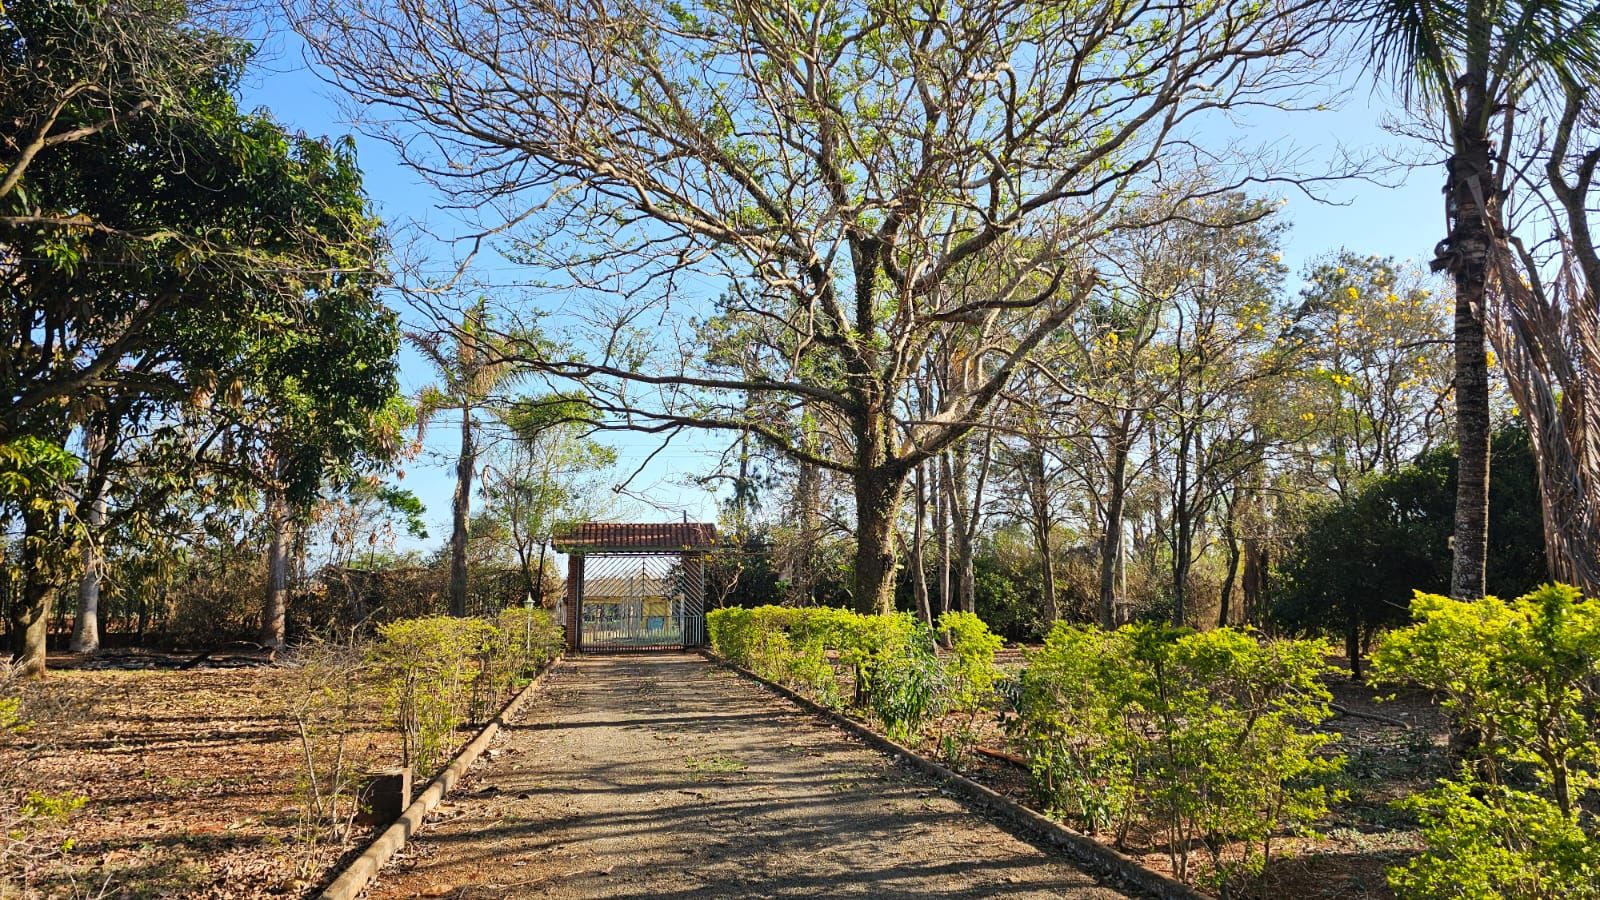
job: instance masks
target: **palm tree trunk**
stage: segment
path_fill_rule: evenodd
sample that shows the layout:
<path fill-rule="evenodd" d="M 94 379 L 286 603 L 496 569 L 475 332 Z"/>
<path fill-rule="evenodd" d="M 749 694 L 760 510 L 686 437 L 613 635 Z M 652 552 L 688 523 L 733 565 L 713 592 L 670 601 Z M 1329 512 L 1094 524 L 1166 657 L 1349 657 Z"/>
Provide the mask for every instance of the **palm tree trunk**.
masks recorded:
<path fill-rule="evenodd" d="M 1454 598 L 1471 601 L 1485 595 L 1490 464 L 1490 420 L 1485 325 L 1490 239 L 1489 222 L 1498 193 L 1487 134 L 1486 81 L 1483 73 L 1470 70 L 1463 82 L 1463 122 L 1449 166 L 1448 194 L 1451 228 L 1446 251 L 1434 265 L 1450 267 L 1455 289 L 1455 406 L 1458 449 L 1458 476 L 1454 526 L 1451 594 Z"/>
<path fill-rule="evenodd" d="M 1455 375 L 1456 383 L 1456 424 L 1459 448 L 1458 479 L 1455 512 L 1451 596 L 1464 600 L 1478 599 L 1485 595 L 1488 519 L 1490 420 L 1484 330 L 1481 312 L 1484 293 L 1481 279 L 1475 286 L 1478 301 L 1470 300 L 1471 282 L 1463 286 L 1464 279 L 1457 277 L 1457 287 Z"/>
<path fill-rule="evenodd" d="M 467 563 L 468 529 L 470 518 L 470 497 L 476 454 L 473 415 L 470 406 L 462 405 L 461 444 L 456 470 L 457 477 L 452 506 L 452 529 L 449 586 L 450 611 L 453 616 L 464 617 L 468 614 L 467 601 L 468 577 Z"/>

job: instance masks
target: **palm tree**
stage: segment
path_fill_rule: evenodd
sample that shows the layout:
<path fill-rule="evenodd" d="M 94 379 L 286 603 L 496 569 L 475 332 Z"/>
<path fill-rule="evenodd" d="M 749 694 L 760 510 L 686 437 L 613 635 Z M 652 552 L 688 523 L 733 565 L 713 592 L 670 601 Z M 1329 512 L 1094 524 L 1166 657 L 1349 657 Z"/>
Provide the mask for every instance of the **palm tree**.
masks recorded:
<path fill-rule="evenodd" d="M 408 333 L 407 338 L 429 361 L 440 376 L 440 382 L 423 388 L 416 399 L 419 440 L 432 417 L 443 411 L 459 411 L 461 432 L 452 509 L 449 592 L 451 615 L 467 616 L 467 550 L 471 491 L 477 456 L 478 413 L 492 406 L 494 394 L 525 375 L 527 371 L 509 352 L 519 338 L 491 330 L 485 300 L 481 299 L 464 311 L 461 323 L 451 327 L 447 333 Z"/>
<path fill-rule="evenodd" d="M 1487 541 L 1490 426 L 1485 318 L 1489 300 L 1491 257 L 1507 238 L 1500 211 L 1507 179 L 1506 157 L 1521 102 L 1556 88 L 1561 77 L 1599 73 L 1593 3 L 1568 0 L 1365 0 L 1355 14 L 1366 29 L 1375 68 L 1392 79 L 1410 108 L 1441 117 L 1442 137 L 1449 150 L 1445 191 L 1448 234 L 1437 246 L 1432 269 L 1449 272 L 1455 287 L 1455 396 L 1459 467 L 1453 546 L 1452 595 L 1463 600 L 1484 596 Z"/>

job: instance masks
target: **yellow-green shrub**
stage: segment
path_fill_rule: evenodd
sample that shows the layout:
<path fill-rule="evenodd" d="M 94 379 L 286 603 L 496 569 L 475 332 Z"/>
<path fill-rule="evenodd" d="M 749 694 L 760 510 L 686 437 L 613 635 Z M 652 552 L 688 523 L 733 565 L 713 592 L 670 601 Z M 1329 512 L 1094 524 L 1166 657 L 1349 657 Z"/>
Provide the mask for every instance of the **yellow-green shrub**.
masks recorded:
<path fill-rule="evenodd" d="M 389 710 L 402 737 L 403 762 L 412 765 L 420 778 L 432 775 L 452 748 L 454 730 L 464 722 L 479 718 L 502 700 L 519 679 L 529 675 L 560 652 L 561 633 L 544 610 L 507 609 L 493 622 L 475 618 L 435 617 L 401 620 L 380 626 L 372 658 L 389 690 Z"/>
<path fill-rule="evenodd" d="M 708 630 L 714 651 L 768 679 L 803 690 L 824 704 L 835 705 L 842 701 L 844 673 L 849 672 L 855 684 L 855 705 L 875 712 L 896 736 L 907 737 L 933 713 L 943 697 L 943 679 L 928 629 L 911 614 L 864 615 L 832 607 L 796 608 L 767 606 L 751 609 L 729 608 L 708 613 Z"/>
<path fill-rule="evenodd" d="M 1314 729 L 1331 715 L 1329 695 L 1321 680 L 1329 670 L 1324 643 L 1309 641 L 1262 641 L 1252 634 L 1232 629 L 1195 633 L 1139 624 L 1116 631 L 1057 625 L 1021 675 L 1020 719 L 1015 723 L 1042 798 L 1052 811 L 1075 818 L 1087 827 L 1125 829 L 1137 815 L 1164 832 L 1175 876 L 1189 877 L 1189 847 L 1199 845 L 1211 855 L 1213 877 L 1224 884 L 1237 871 L 1258 871 L 1268 863 L 1271 836 L 1281 829 L 1299 827 L 1324 815 L 1331 795 L 1324 783 L 1342 762 L 1319 753 L 1334 737 Z"/>
<path fill-rule="evenodd" d="M 975 711 L 989 702 L 993 695 L 995 683 L 1001 673 L 995 663 L 996 652 L 1003 646 L 1003 639 L 992 633 L 985 622 L 974 613 L 955 611 L 942 614 L 935 625 L 951 651 L 946 669 L 950 682 L 951 702 L 958 708 Z"/>
<path fill-rule="evenodd" d="M 1567 586 L 1547 585 L 1509 603 L 1493 597 L 1467 602 L 1418 593 L 1410 608 L 1415 624 L 1389 634 L 1374 656 L 1374 679 L 1385 684 L 1413 683 L 1437 692 L 1459 726 L 1477 734 L 1476 757 L 1456 779 L 1403 802 L 1420 816 L 1428 849 L 1406 866 L 1391 870 L 1390 883 L 1401 897 L 1600 897 L 1600 832 L 1584 809 L 1600 788 L 1600 603 Z"/>

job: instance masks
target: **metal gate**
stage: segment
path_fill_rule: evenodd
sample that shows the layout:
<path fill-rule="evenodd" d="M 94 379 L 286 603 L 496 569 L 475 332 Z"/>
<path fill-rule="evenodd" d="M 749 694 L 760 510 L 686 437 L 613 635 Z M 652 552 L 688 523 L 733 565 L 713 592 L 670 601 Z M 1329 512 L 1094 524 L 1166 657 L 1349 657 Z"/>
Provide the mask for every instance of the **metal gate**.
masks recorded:
<path fill-rule="evenodd" d="M 607 651 L 687 648 L 704 645 L 704 558 L 697 554 L 652 555 L 638 554 L 585 554 L 577 598 L 580 633 L 577 648 L 583 651 Z"/>

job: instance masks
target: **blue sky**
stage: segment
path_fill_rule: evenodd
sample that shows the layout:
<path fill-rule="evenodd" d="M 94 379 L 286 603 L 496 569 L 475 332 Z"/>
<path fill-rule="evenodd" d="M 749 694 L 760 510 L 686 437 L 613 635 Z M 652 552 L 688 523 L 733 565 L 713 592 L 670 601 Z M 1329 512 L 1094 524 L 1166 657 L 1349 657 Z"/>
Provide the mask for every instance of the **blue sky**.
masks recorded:
<path fill-rule="evenodd" d="M 1327 189 L 1324 203 L 1290 192 L 1282 215 L 1291 226 L 1285 240 L 1284 260 L 1296 274 L 1307 260 L 1342 247 L 1356 252 L 1425 261 L 1443 232 L 1442 167 L 1430 165 L 1387 175 L 1388 186 L 1353 180 Z M 1342 105 L 1330 111 L 1259 115 L 1236 128 L 1237 134 L 1210 127 L 1207 136 L 1296 152 L 1311 163 L 1343 152 L 1370 153 L 1387 148 L 1414 149 L 1381 128 L 1394 109 L 1389 99 L 1358 80 Z M 311 134 L 336 136 L 352 133 L 336 91 L 309 69 L 292 34 L 276 33 L 264 41 L 258 64 L 243 84 L 246 107 L 267 107 L 280 122 Z M 715 499 L 708 491 L 684 482 L 708 469 L 714 441 L 680 439 L 650 462 L 630 484 L 632 493 L 650 496 L 653 505 L 622 494 L 614 511 L 619 515 L 647 520 L 715 518 Z M 423 222 L 432 233 L 447 235 L 457 230 L 450 215 L 437 208 L 438 195 L 402 165 L 384 143 L 355 134 L 366 187 L 380 214 L 392 224 Z M 402 483 L 426 503 L 431 536 L 424 544 L 434 547 L 448 534 L 455 428 L 448 420 L 433 425 L 423 454 L 407 466 Z M 657 445 L 657 438 L 617 436 L 606 439 L 619 451 L 618 479 L 637 468 Z M 488 283 L 518 281 L 518 267 L 491 254 L 474 265 L 477 276 Z M 402 387 L 410 394 L 433 379 L 428 366 L 410 350 L 402 357 Z M 438 258 L 427 267 L 443 272 L 451 266 L 451 248 L 443 242 L 431 245 Z"/>

